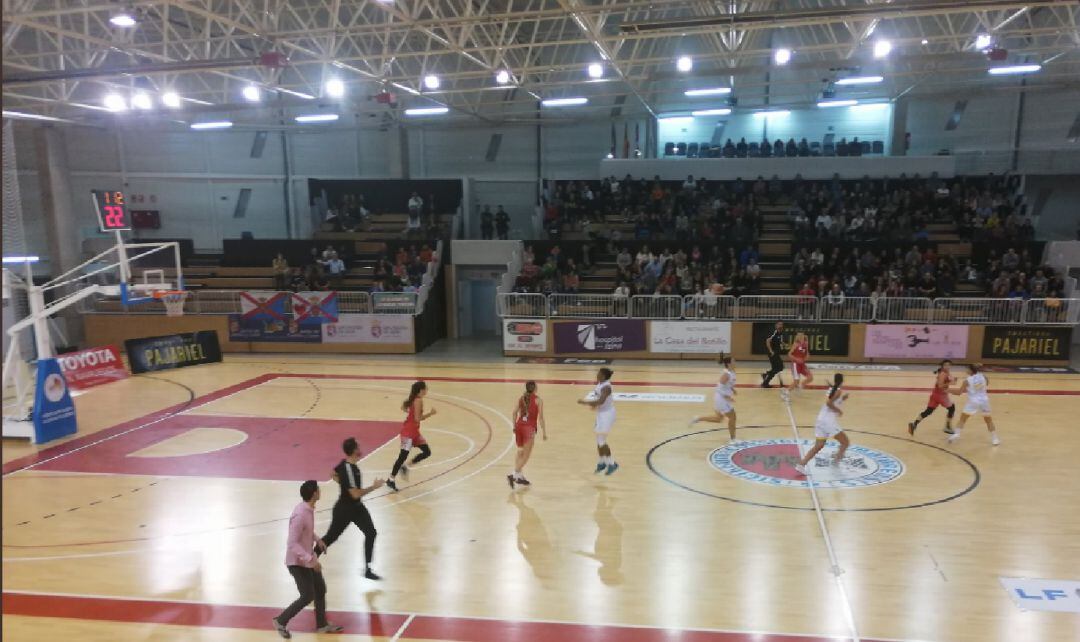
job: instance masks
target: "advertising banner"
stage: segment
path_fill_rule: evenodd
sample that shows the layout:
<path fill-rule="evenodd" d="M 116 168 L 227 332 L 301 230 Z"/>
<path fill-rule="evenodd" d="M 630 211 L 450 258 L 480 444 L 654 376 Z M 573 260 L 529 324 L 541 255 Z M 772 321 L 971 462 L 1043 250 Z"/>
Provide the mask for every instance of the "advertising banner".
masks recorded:
<path fill-rule="evenodd" d="M 542 319 L 504 319 L 503 332 L 504 351 L 546 352 L 547 348 L 547 322 Z"/>
<path fill-rule="evenodd" d="M 272 319 L 266 320 L 247 318 L 241 315 L 229 315 L 229 340 L 235 342 L 281 342 L 320 343 L 322 333 L 320 324 L 302 324 L 293 318 L 288 318 L 280 320 Z"/>
<path fill-rule="evenodd" d="M 136 374 L 153 371 L 165 370 L 216 362 L 221 362 L 222 358 L 217 332 L 213 330 L 207 330 L 188 333 L 125 340 L 125 349 L 128 355 L 132 372 Z"/>
<path fill-rule="evenodd" d="M 46 358 L 37 360 L 36 390 L 32 416 L 34 427 L 34 442 L 40 444 L 75 433 L 77 429 L 75 408 L 67 385 L 57 359 Z"/>
<path fill-rule="evenodd" d="M 850 333 L 848 324 L 821 324 L 784 321 L 785 326 L 782 336 L 785 351 L 789 348 L 796 334 L 800 332 L 807 334 L 809 342 L 809 349 L 812 356 L 847 356 L 849 352 L 849 343 Z M 767 355 L 766 340 L 774 331 L 775 322 L 754 322 L 752 330 L 752 355 Z"/>
<path fill-rule="evenodd" d="M 1029 360 L 1069 360 L 1072 327 L 992 326 L 985 327 L 982 354 L 982 358 Z"/>
<path fill-rule="evenodd" d="M 387 312 L 391 313 L 396 312 L 400 313 L 405 312 L 411 313 L 415 308 L 417 300 L 417 296 L 415 293 L 377 292 L 372 295 L 374 312 Z"/>
<path fill-rule="evenodd" d="M 560 354 L 594 352 L 600 353 L 645 351 L 647 347 L 645 321 L 633 319 L 606 319 L 598 321 L 554 321 L 555 352 Z"/>
<path fill-rule="evenodd" d="M 650 351 L 656 353 L 697 353 L 710 354 L 731 353 L 731 323 L 719 321 L 652 321 L 650 325 L 651 329 Z"/>
<path fill-rule="evenodd" d="M 58 355 L 57 359 L 68 385 L 74 390 L 84 390 L 102 384 L 127 378 L 128 373 L 120 357 L 119 350 L 112 345 Z"/>
<path fill-rule="evenodd" d="M 290 293 L 271 291 L 245 291 L 239 293 L 242 316 L 246 319 L 265 320 L 284 320 L 286 316 L 285 305 Z"/>
<path fill-rule="evenodd" d="M 292 300 L 292 310 L 294 318 L 302 325 L 320 325 L 326 323 L 333 323 L 338 321 L 338 305 L 336 292 L 326 292 L 306 291 L 291 294 Z"/>
<path fill-rule="evenodd" d="M 963 359 L 967 354 L 969 326 L 960 325 L 921 325 L 882 324 L 866 326 L 864 349 L 864 356 L 870 358 L 906 358 Z"/>
<path fill-rule="evenodd" d="M 322 343 L 407 344 L 414 344 L 413 316 L 409 315 L 374 315 L 346 314 L 340 316 L 336 322 L 321 325 Z"/>

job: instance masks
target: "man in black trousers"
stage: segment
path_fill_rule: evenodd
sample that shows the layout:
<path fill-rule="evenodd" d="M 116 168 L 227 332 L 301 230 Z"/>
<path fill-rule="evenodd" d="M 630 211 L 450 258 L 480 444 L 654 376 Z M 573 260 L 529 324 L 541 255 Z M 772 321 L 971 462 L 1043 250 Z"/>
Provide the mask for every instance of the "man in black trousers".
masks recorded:
<path fill-rule="evenodd" d="M 782 352 L 783 346 L 782 335 L 784 326 L 782 321 L 777 321 L 775 327 L 774 331 L 766 340 L 766 346 L 769 357 L 770 365 L 770 370 L 762 374 L 761 388 L 771 388 L 770 383 L 773 377 L 778 375 L 782 372 L 784 367 L 782 357 Z M 782 376 L 780 379 L 780 386 L 783 387 Z"/>
<path fill-rule="evenodd" d="M 334 469 L 334 480 L 339 483 L 341 492 L 332 512 L 332 522 L 322 540 L 323 547 L 316 543 L 316 554 L 322 554 L 337 540 L 351 522 L 355 524 L 365 536 L 365 577 L 372 580 L 382 579 L 371 568 L 375 541 L 377 533 L 370 514 L 361 501 L 362 497 L 381 487 L 385 481 L 378 479 L 368 488 L 362 487 L 360 471 L 356 464 L 362 457 L 356 439 L 351 437 L 343 442 L 342 448 L 346 456 Z"/>

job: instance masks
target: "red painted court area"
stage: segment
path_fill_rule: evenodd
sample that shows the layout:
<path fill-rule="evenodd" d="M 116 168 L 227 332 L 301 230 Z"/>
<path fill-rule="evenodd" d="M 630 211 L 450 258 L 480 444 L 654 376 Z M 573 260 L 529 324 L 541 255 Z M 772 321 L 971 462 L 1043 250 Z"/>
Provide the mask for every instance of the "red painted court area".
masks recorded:
<path fill-rule="evenodd" d="M 571 642 L 841 642 L 852 639 L 845 636 L 822 636 L 616 626 L 448 617 L 391 613 L 341 612 L 330 611 L 327 619 L 345 627 L 344 633 L 385 637 L 395 636 L 400 640 L 420 639 L 450 642 L 533 642 L 548 641 Z M 4 592 L 2 614 L 104 621 L 263 630 L 275 639 L 269 620 L 280 612 L 278 608 L 113 598 L 83 597 Z M 293 620 L 290 629 L 296 633 L 314 631 L 314 616 L 309 608 Z M 883 642 L 862 637 L 863 642 Z"/>
<path fill-rule="evenodd" d="M 131 431 L 96 445 L 41 464 L 36 469 L 51 471 L 240 478 L 270 480 L 323 479 L 337 462 L 325 444 L 338 444 L 349 436 L 356 436 L 364 453 L 371 452 L 397 436 L 401 423 L 388 421 L 259 418 L 186 414 L 172 416 L 139 430 Z M 184 434 L 196 428 L 216 428 L 238 430 L 247 436 L 241 443 L 218 450 L 187 455 L 155 457 L 131 456 L 135 452 Z"/>

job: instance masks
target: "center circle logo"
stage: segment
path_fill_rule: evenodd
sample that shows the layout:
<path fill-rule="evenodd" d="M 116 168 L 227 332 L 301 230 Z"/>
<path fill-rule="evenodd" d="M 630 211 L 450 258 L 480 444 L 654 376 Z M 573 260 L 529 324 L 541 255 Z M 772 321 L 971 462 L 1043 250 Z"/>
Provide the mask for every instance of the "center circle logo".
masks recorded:
<path fill-rule="evenodd" d="M 710 452 L 709 459 L 710 464 L 727 475 L 743 480 L 773 486 L 807 488 L 809 484 L 806 477 L 795 470 L 794 466 L 813 445 L 813 439 L 764 439 L 729 444 Z M 826 447 L 807 465 L 816 488 L 857 488 L 888 483 L 901 476 L 904 471 L 903 463 L 897 458 L 887 453 L 860 445 L 851 445 L 846 452 L 843 461 L 836 465 L 832 463 L 835 447 Z"/>

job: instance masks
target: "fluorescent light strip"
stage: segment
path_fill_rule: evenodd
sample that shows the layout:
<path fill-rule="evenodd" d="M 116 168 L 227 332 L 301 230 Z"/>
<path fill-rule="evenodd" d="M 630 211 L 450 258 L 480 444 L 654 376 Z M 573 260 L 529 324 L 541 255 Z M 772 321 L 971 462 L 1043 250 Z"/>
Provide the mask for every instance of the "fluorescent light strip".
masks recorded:
<path fill-rule="evenodd" d="M 863 104 L 859 104 L 851 108 L 855 111 L 874 111 L 884 109 L 888 107 L 890 103 L 867 103 Z"/>
<path fill-rule="evenodd" d="M 692 111 L 691 115 L 695 117 L 710 116 L 719 116 L 731 114 L 732 110 L 729 108 L 721 108 L 717 109 L 711 109 Z"/>
<path fill-rule="evenodd" d="M 663 117 L 659 118 L 659 122 L 673 124 L 684 123 L 688 123 L 693 121 L 693 116 L 670 116 L 668 117 Z"/>
<path fill-rule="evenodd" d="M 75 122 L 70 120 L 66 119 L 42 115 L 22 112 L 17 111 L 3 110 L 1 115 L 6 118 L 47 121 L 52 122 Z"/>
<path fill-rule="evenodd" d="M 832 100 L 830 101 L 822 101 L 817 103 L 817 107 L 821 108 L 836 107 L 853 106 L 858 104 L 858 100 Z"/>
<path fill-rule="evenodd" d="M 860 77 L 851 77 L 840 79 L 834 82 L 838 86 L 853 85 L 875 84 L 883 82 L 884 78 L 881 76 L 862 76 Z"/>
<path fill-rule="evenodd" d="M 311 115 L 306 115 L 296 116 L 294 120 L 299 123 L 330 122 L 338 120 L 340 115 L 336 114 L 313 114 Z"/>
<path fill-rule="evenodd" d="M 1020 65 L 997 67 L 989 68 L 988 73 L 992 75 L 1009 75 L 1033 73 L 1040 71 L 1042 67 L 1040 64 L 1027 64 L 1025 65 Z"/>
<path fill-rule="evenodd" d="M 315 99 L 315 97 L 311 95 L 305 93 L 284 88 L 278 86 L 277 91 L 292 95 L 301 98 L 309 100 Z"/>
<path fill-rule="evenodd" d="M 697 89 L 685 90 L 684 95 L 688 97 L 706 96 L 717 95 L 725 95 L 731 93 L 731 88 L 725 87 L 719 87 L 717 88 Z"/>
<path fill-rule="evenodd" d="M 23 263 L 34 263 L 40 261 L 39 256 L 6 256 L 2 258 L 2 263 L 6 264 Z"/>
<path fill-rule="evenodd" d="M 405 110 L 405 115 L 410 116 L 439 115 L 448 113 L 449 109 L 446 107 L 429 107 L 427 108 L 414 108 Z"/>
<path fill-rule="evenodd" d="M 214 103 L 199 99 L 188 97 L 183 97 L 182 95 L 181 100 L 201 105 L 208 106 L 212 106 Z"/>
<path fill-rule="evenodd" d="M 790 115 L 790 110 L 772 110 L 770 111 L 760 111 L 753 114 L 756 117 L 782 117 Z"/>
<path fill-rule="evenodd" d="M 587 103 L 588 99 L 584 97 L 574 97 L 570 98 L 548 99 L 542 101 L 542 105 L 548 107 L 573 106 L 582 105 Z"/>
<path fill-rule="evenodd" d="M 190 128 L 194 130 L 199 130 L 220 129 L 231 128 L 234 124 L 230 121 L 210 121 L 206 122 L 191 123 Z"/>

